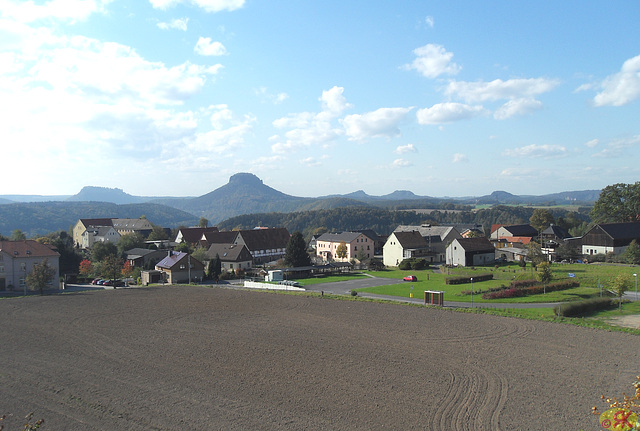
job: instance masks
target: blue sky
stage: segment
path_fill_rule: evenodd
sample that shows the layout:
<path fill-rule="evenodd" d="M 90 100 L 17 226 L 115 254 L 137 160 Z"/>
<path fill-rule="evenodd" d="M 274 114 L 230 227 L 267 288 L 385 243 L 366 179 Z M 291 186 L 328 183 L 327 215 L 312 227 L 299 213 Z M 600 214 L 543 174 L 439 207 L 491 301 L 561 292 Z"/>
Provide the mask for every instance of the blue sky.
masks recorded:
<path fill-rule="evenodd" d="M 129 194 L 149 196 L 199 196 L 224 185 L 235 172 L 252 172 L 275 189 L 297 196 L 317 196 L 361 190 L 376 196 L 403 189 L 430 196 L 478 196 L 497 190 L 536 195 L 569 190 L 599 189 L 614 183 L 633 183 L 640 179 L 640 2 L 629 0 L 610 3 L 591 1 L 536 2 L 418 1 L 375 2 L 326 0 L 322 2 L 232 0 L 70 0 L 30 1 L 0 0 L 0 157 L 4 180 L 2 194 L 75 194 L 85 185 L 121 188 Z"/>

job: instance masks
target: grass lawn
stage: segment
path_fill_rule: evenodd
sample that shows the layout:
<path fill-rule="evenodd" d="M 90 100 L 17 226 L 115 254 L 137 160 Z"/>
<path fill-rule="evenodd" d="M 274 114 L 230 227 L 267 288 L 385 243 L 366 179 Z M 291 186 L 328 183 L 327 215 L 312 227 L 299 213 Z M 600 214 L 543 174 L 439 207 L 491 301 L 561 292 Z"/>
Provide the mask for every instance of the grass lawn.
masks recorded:
<path fill-rule="evenodd" d="M 345 274 L 329 276 L 300 279 L 297 280 L 301 286 L 313 285 L 327 283 L 352 280 L 357 279 L 366 278 L 366 276 L 361 273 L 345 273 Z"/>
<path fill-rule="evenodd" d="M 445 301 L 471 302 L 471 295 L 461 293 L 471 291 L 471 284 L 448 285 L 444 283 L 446 277 L 461 276 L 469 276 L 492 273 L 495 279 L 473 283 L 473 301 L 480 303 L 488 302 L 495 303 L 535 303 L 564 302 L 587 299 L 600 296 L 599 282 L 605 290 L 610 287 L 612 279 L 620 273 L 627 273 L 633 278 L 632 274 L 637 273 L 639 268 L 635 266 L 592 264 L 552 264 L 553 281 L 567 280 L 571 278 L 580 281 L 581 287 L 561 291 L 510 299 L 488 300 L 482 300 L 481 293 L 489 289 L 507 285 L 514 279 L 524 280 L 536 278 L 536 273 L 532 268 L 530 264 L 524 269 L 515 264 L 507 264 L 496 268 L 492 266 L 471 268 L 460 267 L 454 268 L 442 268 L 449 273 L 441 274 L 430 269 L 419 271 L 409 270 L 405 271 L 401 270 L 374 271 L 369 273 L 377 277 L 399 279 L 410 274 L 417 276 L 418 281 L 392 285 L 358 289 L 364 292 L 409 298 L 412 291 L 414 297 L 423 297 L 425 290 L 445 291 Z"/>

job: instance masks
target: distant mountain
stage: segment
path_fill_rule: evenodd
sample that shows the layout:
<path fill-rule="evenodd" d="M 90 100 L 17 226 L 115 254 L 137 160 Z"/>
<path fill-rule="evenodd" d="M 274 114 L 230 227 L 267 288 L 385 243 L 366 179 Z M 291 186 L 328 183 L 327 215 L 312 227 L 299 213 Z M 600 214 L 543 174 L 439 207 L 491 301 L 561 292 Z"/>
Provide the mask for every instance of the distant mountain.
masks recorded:
<path fill-rule="evenodd" d="M 84 202 L 108 202 L 118 204 L 123 204 L 140 203 L 148 201 L 150 199 L 135 196 L 125 193 L 122 189 L 90 186 L 84 186 L 79 193 L 68 198 L 67 201 Z"/>
<path fill-rule="evenodd" d="M 276 190 L 266 185 L 255 175 L 248 173 L 239 173 L 232 176 L 227 184 L 213 191 L 199 197 L 184 199 L 158 199 L 153 202 L 169 205 L 195 215 L 207 218 L 210 222 L 214 223 L 236 215 L 258 212 L 288 212 L 295 211 L 301 206 L 315 200 L 311 198 L 303 198 L 291 196 Z"/>
<path fill-rule="evenodd" d="M 0 195 L 0 204 L 14 203 L 19 202 L 43 202 L 62 201 L 68 199 L 70 195 Z"/>
<path fill-rule="evenodd" d="M 574 191 L 535 196 L 531 195 L 516 195 L 503 191 L 495 191 L 488 196 L 464 198 L 461 202 L 470 203 L 490 205 L 509 204 L 513 205 L 517 204 L 522 205 L 579 205 L 588 206 L 593 204 L 599 197 L 601 190 L 586 190 L 582 191 Z"/>
<path fill-rule="evenodd" d="M 153 223 L 165 227 L 192 226 L 198 224 L 198 218 L 191 214 L 167 206 L 149 203 L 120 205 L 103 202 L 78 202 L 56 201 L 54 202 L 34 202 L 0 205 L 0 234 L 9 236 L 13 230 L 19 229 L 29 237 L 45 234 L 56 231 L 68 231 L 81 218 L 138 218 L 144 215 Z"/>

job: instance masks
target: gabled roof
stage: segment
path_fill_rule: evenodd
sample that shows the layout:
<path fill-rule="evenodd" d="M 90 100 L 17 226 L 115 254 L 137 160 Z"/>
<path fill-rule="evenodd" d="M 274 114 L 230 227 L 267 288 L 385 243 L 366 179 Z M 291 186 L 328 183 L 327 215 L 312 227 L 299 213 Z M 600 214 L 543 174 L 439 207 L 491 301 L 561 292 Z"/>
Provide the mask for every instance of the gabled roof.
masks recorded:
<path fill-rule="evenodd" d="M 496 251 L 494 247 L 488 239 L 483 237 L 478 237 L 474 238 L 461 238 L 456 240 L 465 251 L 466 252 L 483 252 L 481 251 L 491 252 Z"/>
<path fill-rule="evenodd" d="M 111 218 L 92 218 L 90 219 L 80 219 L 80 221 L 84 226 L 88 228 L 90 226 L 96 227 L 103 226 L 113 226 L 113 223 Z"/>
<path fill-rule="evenodd" d="M 188 256 L 188 254 L 183 252 L 175 252 L 169 251 L 167 257 L 166 257 L 156 264 L 156 266 L 161 268 L 170 269 L 180 262 L 184 258 Z"/>
<path fill-rule="evenodd" d="M 551 225 L 541 233 L 544 235 L 553 235 L 557 237 L 562 239 L 571 237 L 567 230 L 559 226 L 555 225 Z"/>
<path fill-rule="evenodd" d="M 380 241 L 381 239 L 381 237 L 373 230 L 369 229 L 365 229 L 363 230 L 357 230 L 354 232 L 358 232 L 363 234 L 374 241 Z"/>
<path fill-rule="evenodd" d="M 112 220 L 113 225 L 116 229 L 139 230 L 149 230 L 154 229 L 150 221 L 144 218 L 142 219 L 117 218 Z"/>
<path fill-rule="evenodd" d="M 156 250 L 141 248 L 134 248 L 129 250 L 125 251 L 125 255 L 126 254 L 128 259 L 134 259 L 146 256 L 153 253 L 157 253 L 161 251 L 162 250 Z"/>
<path fill-rule="evenodd" d="M 500 240 L 503 240 L 507 242 L 514 243 L 520 243 L 524 245 L 526 245 L 530 243 L 532 239 L 532 237 L 526 236 L 522 237 L 516 236 L 511 236 L 509 237 L 505 236 L 500 238 Z"/>
<path fill-rule="evenodd" d="M 357 232 L 340 232 L 338 233 L 325 233 L 320 236 L 317 240 L 318 241 L 331 242 L 335 242 L 339 243 L 344 241 L 347 245 L 348 244 L 356 240 L 359 236 L 364 234 Z"/>
<path fill-rule="evenodd" d="M 423 237 L 427 238 L 431 237 L 432 241 L 437 237 L 442 241 L 453 231 L 457 232 L 454 227 L 450 226 L 437 226 L 423 225 L 419 226 L 403 225 L 399 225 L 393 232 L 399 232 L 418 231 Z"/>
<path fill-rule="evenodd" d="M 613 223 L 601 224 L 597 225 L 606 233 L 614 239 L 618 239 L 622 240 L 629 239 L 636 239 L 640 238 L 640 222 L 630 222 L 626 223 Z"/>
<path fill-rule="evenodd" d="M 416 249 L 428 247 L 427 243 L 420 233 L 417 231 L 403 232 L 405 231 L 401 231 L 392 233 L 400 244 L 403 249 Z"/>
<path fill-rule="evenodd" d="M 210 232 L 218 232 L 218 228 L 214 226 L 212 227 L 201 227 L 181 228 L 178 233 L 182 235 L 182 241 L 189 243 L 194 244 L 201 240 L 204 234 Z"/>
<path fill-rule="evenodd" d="M 245 245 L 227 244 L 212 244 L 206 252 L 207 257 L 214 259 L 217 254 L 219 256 L 221 261 L 228 262 L 248 261 L 253 259 L 249 251 Z"/>
<path fill-rule="evenodd" d="M 531 226 L 527 224 L 520 225 L 511 225 L 503 226 L 501 227 L 511 233 L 510 237 L 511 236 L 536 236 L 538 233 L 536 229 Z"/>
<path fill-rule="evenodd" d="M 238 234 L 238 231 L 218 231 L 214 232 L 212 231 L 210 232 L 204 232 L 203 235 L 204 240 L 210 244 L 219 243 L 227 244 L 234 243 L 236 238 Z"/>
<path fill-rule="evenodd" d="M 251 250 L 284 249 L 287 245 L 290 238 L 290 234 L 286 228 L 270 228 L 266 229 L 244 230 L 239 231 L 235 243 L 239 242 L 241 237 L 243 243 Z"/>
<path fill-rule="evenodd" d="M 4 252 L 15 258 L 38 257 L 56 257 L 61 255 L 54 250 L 51 246 L 37 242 L 39 241 L 31 240 L 23 240 L 19 241 L 0 241 L 0 252 Z"/>

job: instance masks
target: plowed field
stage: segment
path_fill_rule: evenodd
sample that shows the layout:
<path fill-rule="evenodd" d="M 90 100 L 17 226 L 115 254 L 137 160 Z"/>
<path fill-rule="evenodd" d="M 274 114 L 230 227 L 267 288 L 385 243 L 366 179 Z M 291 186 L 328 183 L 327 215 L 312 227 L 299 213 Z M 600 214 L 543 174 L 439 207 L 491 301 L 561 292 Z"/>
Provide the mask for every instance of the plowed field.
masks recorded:
<path fill-rule="evenodd" d="M 564 325 L 392 304 L 333 300 L 323 298 L 189 286 L 168 287 L 128 289 L 0 300 L 0 414 L 12 415 L 5 420 L 5 431 L 22 429 L 22 417 L 32 411 L 45 421 L 43 430 L 378 430 L 599 430 L 597 419 L 589 413 L 592 406 L 604 407 L 599 394 L 616 395 L 631 391 L 631 383 L 639 372 L 640 337 Z"/>

